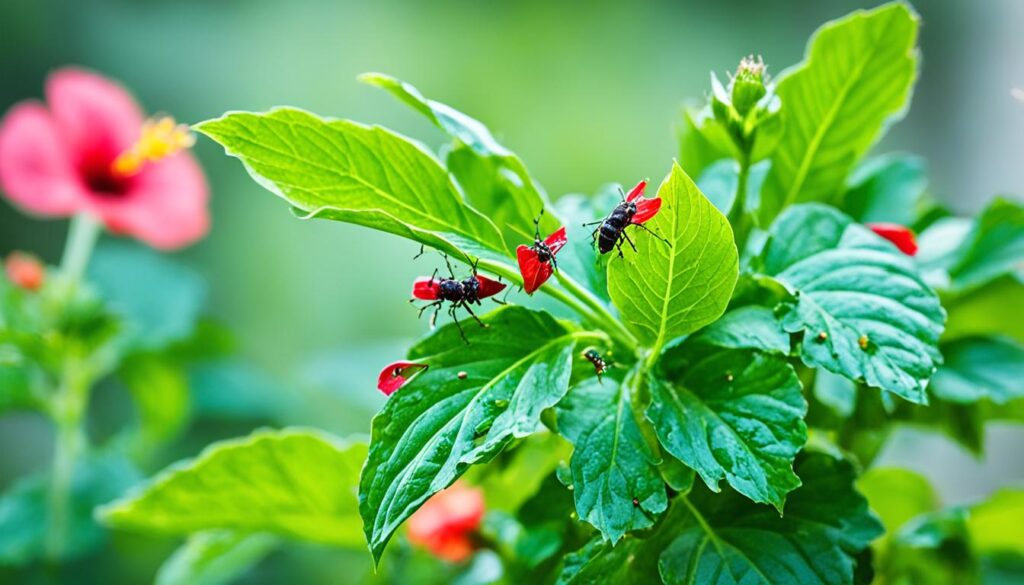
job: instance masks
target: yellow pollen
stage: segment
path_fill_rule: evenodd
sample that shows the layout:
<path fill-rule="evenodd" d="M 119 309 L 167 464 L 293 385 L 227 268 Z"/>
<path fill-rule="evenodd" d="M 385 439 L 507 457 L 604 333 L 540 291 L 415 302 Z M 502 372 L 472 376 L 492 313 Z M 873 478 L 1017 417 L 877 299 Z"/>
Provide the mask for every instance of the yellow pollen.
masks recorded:
<path fill-rule="evenodd" d="M 176 123 L 173 117 L 166 116 L 158 118 L 147 119 L 142 126 L 139 139 L 130 148 L 119 155 L 111 165 L 111 169 L 114 174 L 121 177 L 127 177 L 135 175 L 148 163 L 155 163 L 184 149 L 190 148 L 195 143 L 195 137 L 189 130 L 187 125 Z"/>

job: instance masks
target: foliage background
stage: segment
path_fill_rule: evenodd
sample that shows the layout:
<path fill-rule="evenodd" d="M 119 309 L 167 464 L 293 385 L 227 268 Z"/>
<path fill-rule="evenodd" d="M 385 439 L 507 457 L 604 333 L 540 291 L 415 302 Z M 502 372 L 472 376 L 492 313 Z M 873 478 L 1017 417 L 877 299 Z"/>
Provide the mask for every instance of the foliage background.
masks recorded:
<path fill-rule="evenodd" d="M 731 71 L 742 54 L 761 53 L 774 74 L 802 57 L 806 37 L 821 22 L 878 2 L 751 1 L 614 3 L 474 2 L 451 0 L 427 3 L 406 0 L 277 2 L 269 0 L 6 0 L 0 4 L 0 111 L 26 96 L 40 96 L 46 71 L 67 63 L 81 64 L 124 81 L 150 111 L 167 111 L 187 123 L 213 117 L 229 109 L 263 110 L 283 103 L 330 115 L 383 124 L 436 146 L 441 138 L 427 123 L 380 92 L 354 81 L 360 71 L 383 71 L 416 84 L 423 92 L 482 120 L 523 159 L 553 197 L 570 192 L 592 193 L 603 183 L 660 175 L 677 150 L 671 129 L 683 98 L 699 99 L 708 86 L 708 70 Z M 212 183 L 214 227 L 209 239 L 178 256 L 208 280 L 210 313 L 237 333 L 242 356 L 262 366 L 281 386 L 275 415 L 263 421 L 196 425 L 168 459 L 192 454 L 210 440 L 243 434 L 254 424 L 313 424 L 342 434 L 365 431 L 381 399 L 373 388 L 375 373 L 427 327 L 405 303 L 411 278 L 432 269 L 430 261 L 411 262 L 416 246 L 377 232 L 331 223 L 293 221 L 211 142 L 201 139 L 197 150 Z M 888 135 L 880 151 L 909 150 L 929 160 L 932 193 L 957 211 L 977 211 L 993 194 L 1024 194 L 1024 105 L 1010 99 L 1009 88 L 1024 86 L 1023 4 L 1012 0 L 966 3 L 949 0 L 922 0 L 914 5 L 922 16 L 922 72 L 909 116 Z M 931 479 L 949 504 L 986 495 L 996 484 L 1024 477 L 1024 461 L 1014 451 L 1024 431 L 991 425 L 986 460 L 978 461 L 944 439 L 910 431 L 899 432 L 878 462 L 906 465 Z M 0 488 L 15 476 L 44 467 L 51 451 L 50 432 L 41 417 L 17 414 L 0 419 L 0 445 L 12 445 L 0 457 Z M 15 248 L 34 250 L 51 263 L 57 260 L 66 227 L 64 222 L 27 220 L 5 203 L 0 203 L 0 254 Z M 175 542 L 120 533 L 114 548 L 125 583 L 146 579 Z M 366 564 L 365 558 L 313 550 L 276 554 L 254 579 L 269 581 L 299 569 L 336 575 L 342 567 Z M 123 397 L 113 388 L 100 392 L 91 414 L 94 434 L 115 427 L 131 415 Z"/>

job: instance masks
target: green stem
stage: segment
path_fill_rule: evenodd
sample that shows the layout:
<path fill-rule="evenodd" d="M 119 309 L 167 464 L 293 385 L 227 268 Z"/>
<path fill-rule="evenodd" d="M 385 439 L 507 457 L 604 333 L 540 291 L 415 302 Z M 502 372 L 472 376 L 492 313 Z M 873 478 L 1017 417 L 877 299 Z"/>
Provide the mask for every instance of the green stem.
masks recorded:
<path fill-rule="evenodd" d="M 68 359 L 62 373 L 62 382 L 52 402 L 51 415 L 56 427 L 55 447 L 49 495 L 49 509 L 46 545 L 47 557 L 52 561 L 59 559 L 65 550 L 70 521 L 70 495 L 77 458 L 84 449 L 86 442 L 82 424 L 86 406 L 89 384 L 88 379 L 77 360 Z"/>
<path fill-rule="evenodd" d="M 737 188 L 733 203 L 728 215 L 728 219 L 732 227 L 738 252 L 742 255 L 750 229 L 750 217 L 746 209 L 746 204 L 750 166 L 749 154 L 744 153 L 738 158 L 739 170 Z"/>
<path fill-rule="evenodd" d="M 627 347 L 634 351 L 640 345 L 635 336 L 624 326 L 622 322 L 610 313 L 602 302 L 588 290 L 562 271 L 558 271 L 555 278 L 571 293 L 589 307 L 598 318 L 602 320 L 601 324 L 607 328 L 614 329 L 616 338 Z"/>
<path fill-rule="evenodd" d="M 85 213 L 80 213 L 72 218 L 60 266 L 61 272 L 73 282 L 79 281 L 84 274 L 96 242 L 100 233 L 101 224 L 91 216 Z"/>

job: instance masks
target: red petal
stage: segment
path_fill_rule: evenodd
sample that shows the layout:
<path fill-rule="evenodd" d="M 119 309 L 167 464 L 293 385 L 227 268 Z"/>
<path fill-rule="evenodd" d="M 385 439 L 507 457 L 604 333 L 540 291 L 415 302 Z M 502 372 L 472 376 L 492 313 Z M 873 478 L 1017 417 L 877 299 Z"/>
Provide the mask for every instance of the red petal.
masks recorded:
<path fill-rule="evenodd" d="M 885 223 L 868 223 L 867 226 L 878 235 L 894 244 L 902 252 L 910 256 L 914 256 L 918 249 L 914 232 L 908 228 L 899 224 Z"/>
<path fill-rule="evenodd" d="M 22 289 L 30 291 L 36 291 L 42 287 L 45 279 L 45 267 L 35 256 L 16 251 L 8 255 L 4 266 L 7 277 L 11 283 Z"/>
<path fill-rule="evenodd" d="M 506 288 L 506 284 L 502 283 L 480 275 L 475 275 L 480 287 L 478 298 L 483 299 L 498 294 Z"/>
<path fill-rule="evenodd" d="M 407 537 L 412 544 L 426 549 L 437 557 L 454 562 L 460 562 L 470 556 L 474 548 L 470 535 L 478 529 L 485 512 L 485 504 L 481 490 L 468 487 L 460 482 L 433 496 L 409 518 L 407 525 Z"/>
<path fill-rule="evenodd" d="M 404 385 L 409 379 L 419 372 L 428 369 L 428 365 L 405 361 L 397 361 L 385 367 L 380 373 L 378 379 L 378 389 L 387 396 L 389 396 Z"/>
<path fill-rule="evenodd" d="M 628 193 L 626 197 L 626 201 L 630 202 L 634 201 L 642 196 L 649 182 L 646 179 L 641 181 L 632 189 Z"/>
<path fill-rule="evenodd" d="M 414 283 L 412 294 L 415 299 L 426 300 L 437 300 L 440 288 L 440 279 L 433 277 L 418 277 Z"/>
<path fill-rule="evenodd" d="M 552 254 L 555 254 L 566 245 L 567 240 L 566 230 L 564 226 L 554 232 L 545 239 L 544 242 L 549 248 Z"/>
<path fill-rule="evenodd" d="M 631 223 L 638 224 L 644 223 L 657 214 L 661 207 L 662 201 L 659 197 L 652 199 L 642 199 L 636 203 L 637 210 L 632 219 Z"/>
<path fill-rule="evenodd" d="M 517 249 L 517 257 L 520 270 L 523 280 L 524 289 L 527 294 L 531 294 L 535 291 L 551 276 L 552 270 L 550 263 L 541 263 L 538 258 L 537 253 L 531 248 L 521 244 Z"/>

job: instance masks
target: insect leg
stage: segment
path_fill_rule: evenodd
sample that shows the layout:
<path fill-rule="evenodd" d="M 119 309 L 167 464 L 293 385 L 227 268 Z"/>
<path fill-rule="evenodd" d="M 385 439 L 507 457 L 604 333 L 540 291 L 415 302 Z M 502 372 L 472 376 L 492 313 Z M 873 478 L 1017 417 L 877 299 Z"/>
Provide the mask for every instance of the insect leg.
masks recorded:
<path fill-rule="evenodd" d="M 421 244 L 420 250 L 418 254 L 417 254 L 412 258 L 415 260 L 419 258 L 425 254 L 425 245 Z"/>
<path fill-rule="evenodd" d="M 667 239 L 645 225 L 640 223 L 632 223 L 629 225 L 633 225 L 641 228 L 652 234 L 655 237 L 662 241 L 671 246 L 671 242 Z"/>
<path fill-rule="evenodd" d="M 468 303 L 463 302 L 463 306 L 465 307 L 467 311 L 478 323 L 482 327 L 486 329 L 487 325 L 481 321 L 477 315 L 473 312 Z"/>
<path fill-rule="evenodd" d="M 454 303 L 450 306 L 449 311 L 448 311 L 453 321 L 457 327 L 463 340 L 467 345 L 470 343 L 456 315 L 456 310 L 459 305 L 460 304 Z"/>
<path fill-rule="evenodd" d="M 634 251 L 634 252 L 638 252 L 638 251 L 635 245 L 629 237 L 625 229 L 623 229 L 621 233 L 623 237 Z"/>
<path fill-rule="evenodd" d="M 434 301 L 423 306 L 419 308 L 418 318 L 421 318 L 423 313 L 427 310 L 440 304 L 443 301 Z M 411 303 L 417 299 L 414 299 L 410 301 Z"/>
<path fill-rule="evenodd" d="M 451 264 L 449 258 L 447 254 L 445 254 L 444 257 L 446 264 L 450 274 L 450 278 L 454 280 L 455 276 L 452 265 Z"/>

